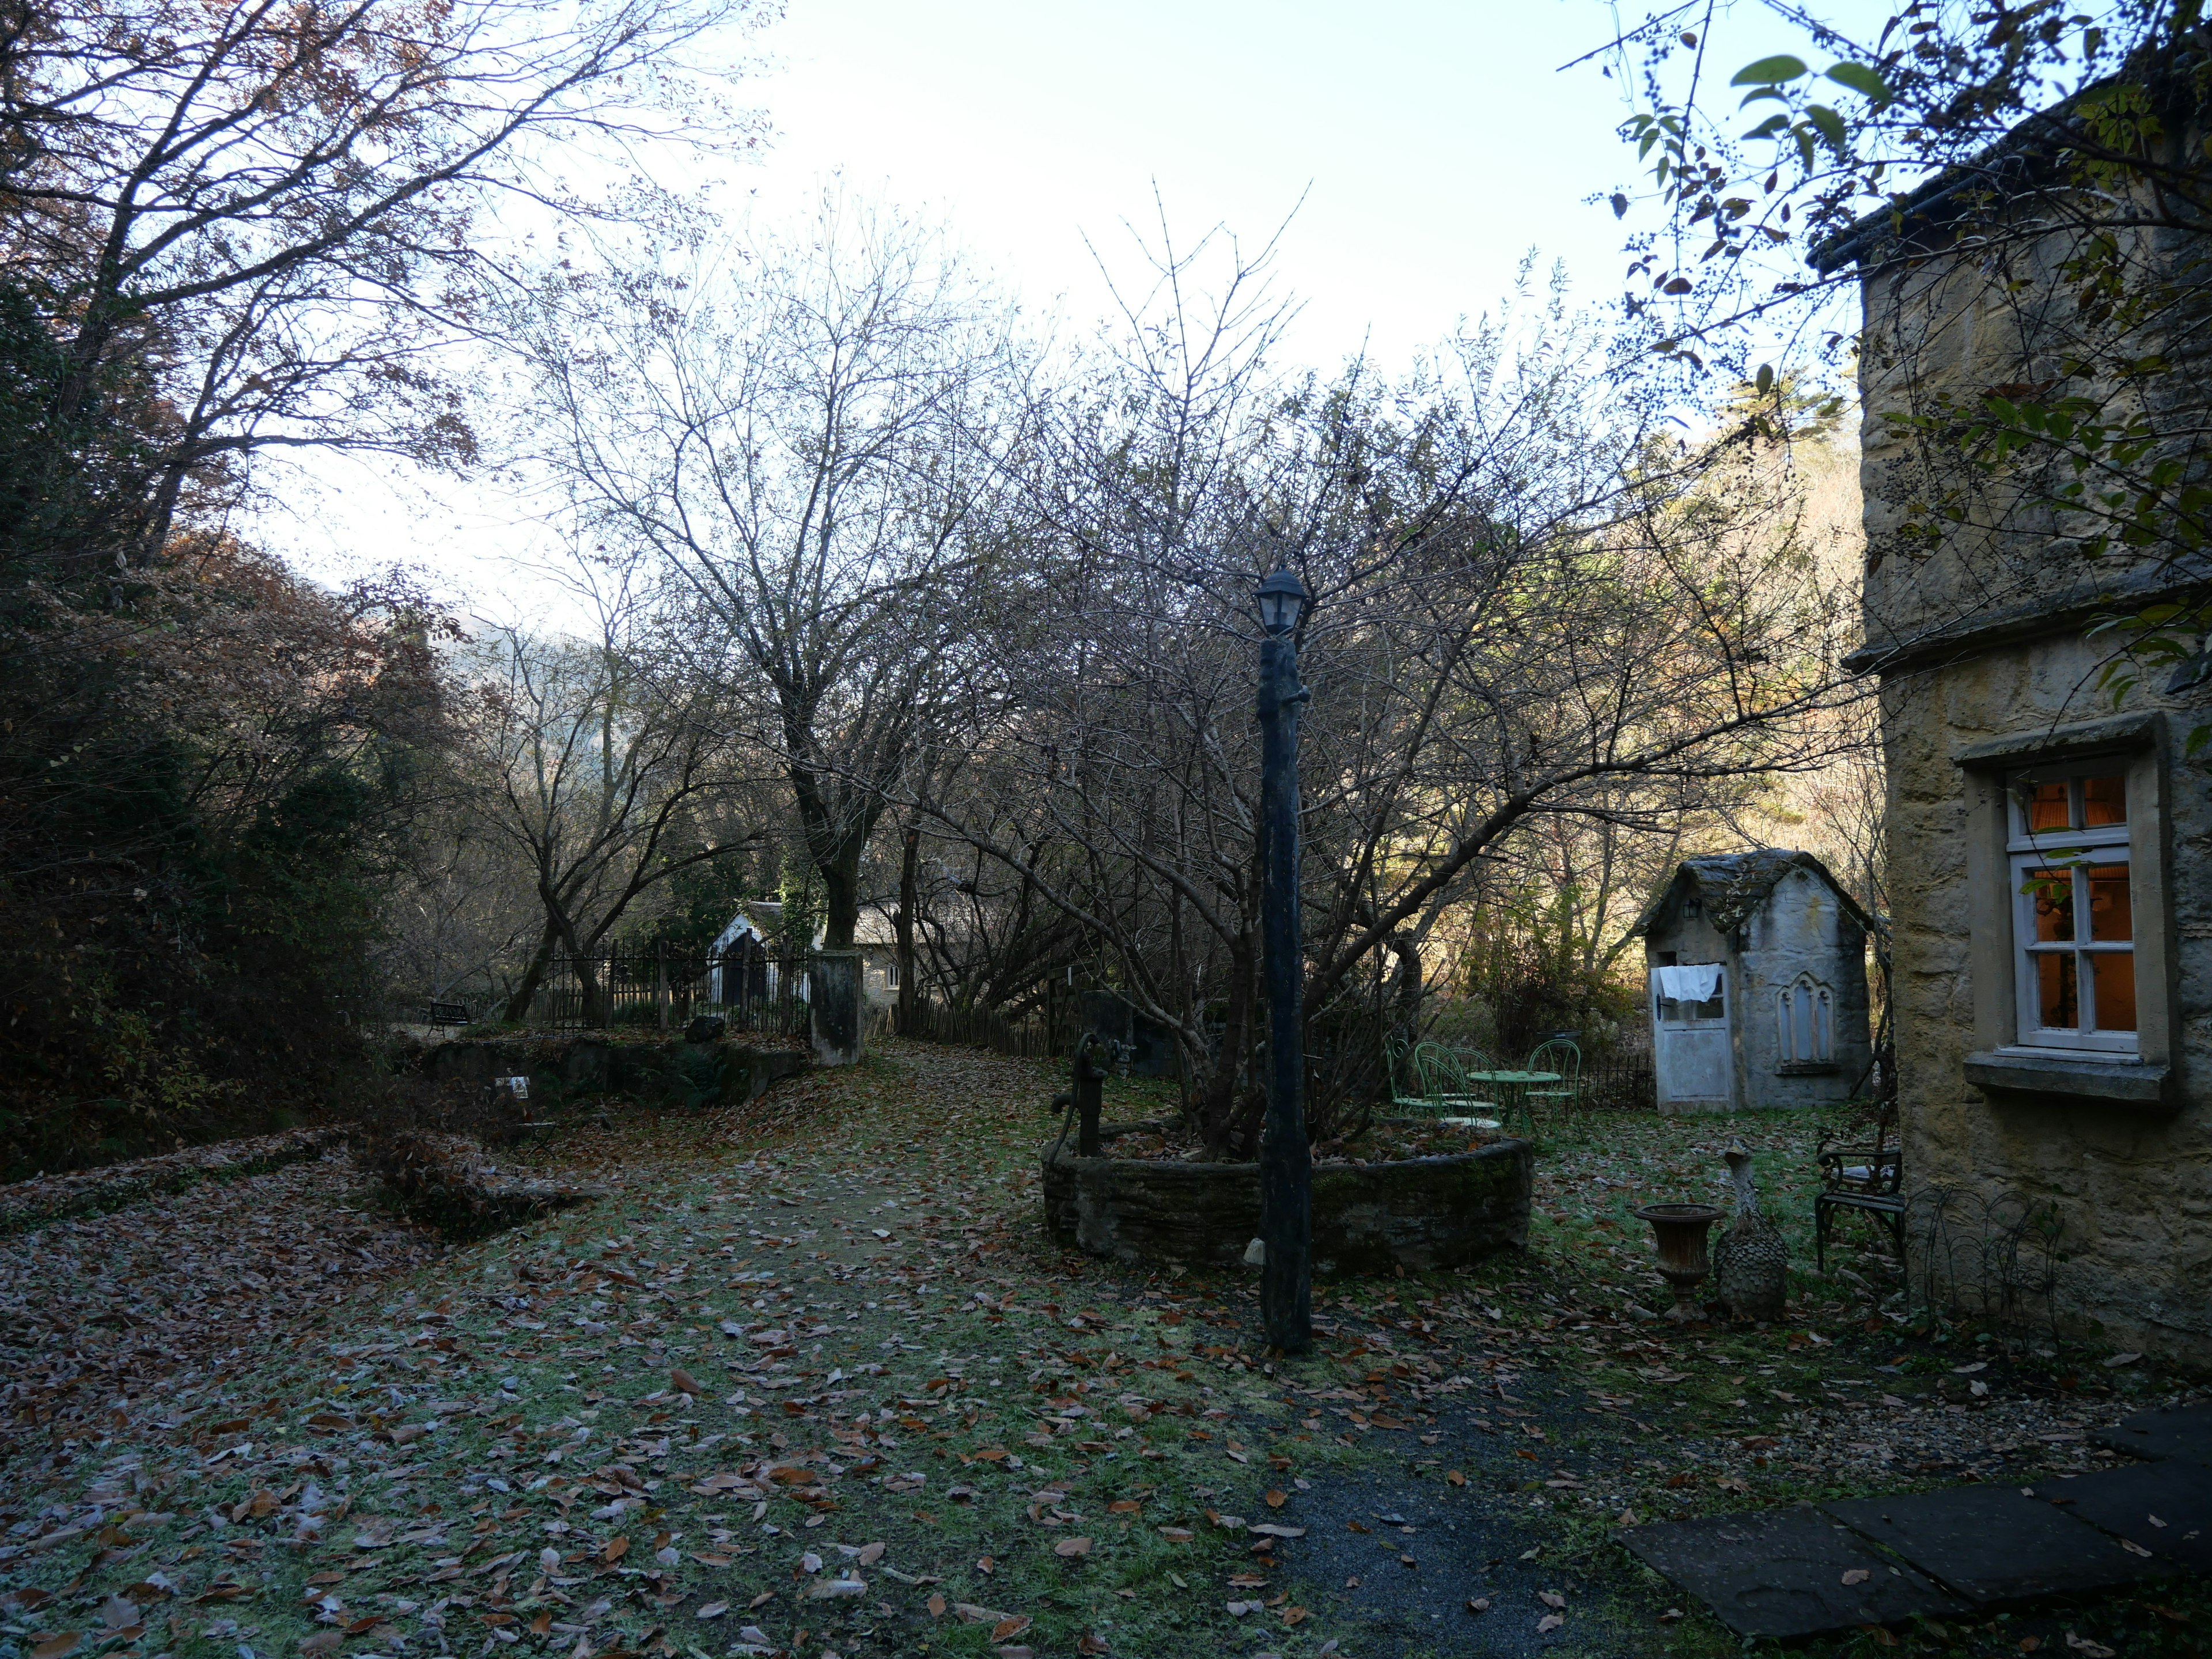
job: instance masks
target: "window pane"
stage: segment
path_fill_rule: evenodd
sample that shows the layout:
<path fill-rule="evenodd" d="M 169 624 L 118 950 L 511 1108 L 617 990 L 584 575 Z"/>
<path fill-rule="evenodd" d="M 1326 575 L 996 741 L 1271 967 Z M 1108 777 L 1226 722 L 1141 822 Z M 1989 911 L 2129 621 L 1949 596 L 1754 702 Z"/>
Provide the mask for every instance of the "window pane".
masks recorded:
<path fill-rule="evenodd" d="M 2041 1026 L 2051 1029 L 2078 1029 L 2080 1022 L 2075 955 L 2071 952 L 2038 953 L 2033 957 L 2039 976 L 2039 1017 Z"/>
<path fill-rule="evenodd" d="M 2095 1024 L 2097 1030 L 2112 1031 L 2133 1031 L 2136 1030 L 2136 992 L 2132 951 L 2090 953 L 2087 957 L 2093 979 Z"/>
<path fill-rule="evenodd" d="M 2074 913 L 2074 885 L 2072 871 L 2066 869 L 2032 869 L 2027 872 L 2022 889 L 2031 898 L 2035 919 L 2035 939 L 2040 942 L 2073 942 L 2075 939 Z"/>
<path fill-rule="evenodd" d="M 2024 802 L 2028 830 L 2032 832 L 2050 830 L 2064 830 L 2071 827 L 2068 784 L 2063 781 L 2027 785 Z"/>
<path fill-rule="evenodd" d="M 2132 938 L 2132 916 L 2129 866 L 2124 864 L 2091 866 L 2087 872 L 2090 939 L 2096 941 L 2130 941 Z"/>
<path fill-rule="evenodd" d="M 2116 776 L 2089 776 L 2082 780 L 2084 817 L 2084 826 L 2090 827 L 2120 824 L 2126 823 L 2124 777 Z"/>

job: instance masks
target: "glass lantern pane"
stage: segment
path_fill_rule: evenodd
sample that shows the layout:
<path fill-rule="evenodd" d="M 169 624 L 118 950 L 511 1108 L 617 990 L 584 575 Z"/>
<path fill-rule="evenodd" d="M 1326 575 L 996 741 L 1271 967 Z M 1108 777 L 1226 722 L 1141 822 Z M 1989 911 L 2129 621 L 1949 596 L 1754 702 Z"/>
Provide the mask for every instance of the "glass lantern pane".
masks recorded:
<path fill-rule="evenodd" d="M 2068 783 L 2062 781 L 2033 784 L 2027 787 L 2024 801 L 2027 829 L 2032 832 L 2051 830 L 2063 830 L 2072 827 Z"/>
<path fill-rule="evenodd" d="M 2038 971 L 2039 1023 L 2045 1029 L 2079 1029 L 2080 1020 L 2075 955 L 2071 952 L 2038 953 L 2033 958 Z"/>
<path fill-rule="evenodd" d="M 2111 1031 L 2135 1031 L 2137 1028 L 2133 952 L 2096 952 L 2087 956 L 2093 981 L 2095 1027 L 2099 1030 Z"/>
<path fill-rule="evenodd" d="M 2027 871 L 2023 885 L 2033 908 L 2036 941 L 2047 943 L 2075 941 L 2073 872 L 2068 869 L 2042 869 Z"/>
<path fill-rule="evenodd" d="M 2123 864 L 2091 866 L 2087 872 L 2089 915 L 2089 938 L 2097 942 L 2125 942 L 2132 939 L 2132 913 L 2129 866 Z"/>
<path fill-rule="evenodd" d="M 2127 822 L 2125 802 L 2125 782 L 2122 775 L 2086 777 L 2082 780 L 2084 827 L 2096 827 L 2122 824 Z"/>

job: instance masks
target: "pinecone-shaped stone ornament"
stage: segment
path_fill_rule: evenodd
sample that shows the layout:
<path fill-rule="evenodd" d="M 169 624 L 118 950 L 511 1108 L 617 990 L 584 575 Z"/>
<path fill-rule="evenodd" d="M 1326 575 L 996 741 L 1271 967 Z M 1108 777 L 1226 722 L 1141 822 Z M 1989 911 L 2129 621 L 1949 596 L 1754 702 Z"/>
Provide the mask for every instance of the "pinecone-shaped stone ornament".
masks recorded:
<path fill-rule="evenodd" d="M 1773 1321 L 1783 1317 L 1785 1305 L 1788 1253 L 1784 1239 L 1762 1212 L 1752 1174 L 1752 1153 L 1738 1140 L 1726 1153 L 1735 1191 L 1729 1227 L 1713 1247 L 1710 1294 L 1734 1319 Z"/>

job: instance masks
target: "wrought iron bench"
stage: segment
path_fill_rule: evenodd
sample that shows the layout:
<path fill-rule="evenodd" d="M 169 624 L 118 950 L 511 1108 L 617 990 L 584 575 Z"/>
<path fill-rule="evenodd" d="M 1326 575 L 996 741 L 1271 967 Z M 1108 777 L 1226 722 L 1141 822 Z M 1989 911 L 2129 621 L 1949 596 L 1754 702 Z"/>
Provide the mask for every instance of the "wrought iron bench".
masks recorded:
<path fill-rule="evenodd" d="M 1824 1139 L 1816 1155 L 1823 1175 L 1823 1189 L 1815 1198 L 1816 1261 L 1825 1273 L 1825 1250 L 1836 1211 L 1856 1210 L 1871 1215 L 1888 1230 L 1901 1262 L 1904 1257 L 1906 1203 L 1901 1194 L 1901 1148 L 1883 1145 L 1884 1137 L 1878 1133 L 1875 1147 L 1831 1147 Z"/>

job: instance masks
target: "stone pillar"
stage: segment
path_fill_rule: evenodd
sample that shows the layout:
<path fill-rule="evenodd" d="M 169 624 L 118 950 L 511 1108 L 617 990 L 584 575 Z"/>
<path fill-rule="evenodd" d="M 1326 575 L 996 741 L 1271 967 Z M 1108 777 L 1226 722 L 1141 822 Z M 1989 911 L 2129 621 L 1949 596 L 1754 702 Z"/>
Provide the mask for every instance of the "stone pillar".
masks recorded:
<path fill-rule="evenodd" d="M 834 1066 L 853 1064 L 860 1057 L 863 1034 L 862 957 L 858 951 L 815 952 L 809 964 L 809 987 L 813 1048 L 818 1063 Z"/>

